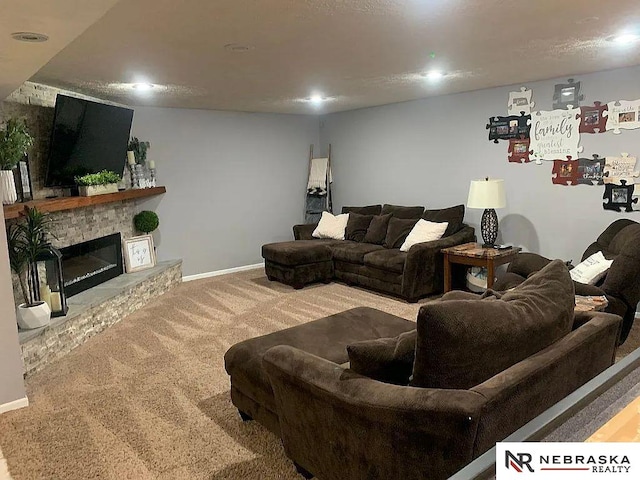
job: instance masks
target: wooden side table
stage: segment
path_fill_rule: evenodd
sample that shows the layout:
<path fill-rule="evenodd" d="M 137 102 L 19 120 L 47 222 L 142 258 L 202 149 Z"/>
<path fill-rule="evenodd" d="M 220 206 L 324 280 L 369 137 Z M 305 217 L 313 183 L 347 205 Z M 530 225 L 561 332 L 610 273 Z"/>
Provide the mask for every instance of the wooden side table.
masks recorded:
<path fill-rule="evenodd" d="M 445 293 L 451 290 L 451 264 L 460 264 L 470 266 L 487 267 L 487 288 L 493 287 L 495 272 L 495 267 L 512 261 L 521 249 L 518 247 L 512 247 L 508 249 L 499 250 L 494 248 L 485 248 L 480 244 L 473 242 L 466 244 L 445 248 L 440 251 L 444 254 L 444 291 Z"/>

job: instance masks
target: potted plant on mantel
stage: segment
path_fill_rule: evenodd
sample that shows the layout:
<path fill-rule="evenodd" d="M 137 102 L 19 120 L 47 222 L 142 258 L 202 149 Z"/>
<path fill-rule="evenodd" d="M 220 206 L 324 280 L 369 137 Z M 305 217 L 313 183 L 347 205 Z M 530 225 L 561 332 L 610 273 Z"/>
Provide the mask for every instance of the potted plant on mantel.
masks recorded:
<path fill-rule="evenodd" d="M 25 156 L 28 148 L 32 145 L 33 139 L 28 132 L 26 125 L 23 121 L 15 118 L 11 118 L 7 120 L 5 129 L 0 134 L 0 192 L 2 199 L 2 203 L 6 205 L 16 203 L 17 197 L 14 176 L 12 171 Z"/>
<path fill-rule="evenodd" d="M 145 164 L 147 155 L 147 150 L 150 149 L 150 141 L 141 141 L 136 137 L 131 137 L 131 138 L 128 144 L 128 151 L 133 152 L 136 162 L 143 165 Z"/>
<path fill-rule="evenodd" d="M 25 207 L 24 221 L 11 224 L 8 228 L 7 235 L 10 266 L 12 271 L 17 275 L 24 302 L 18 306 L 17 313 L 18 326 L 23 329 L 32 329 L 45 326 L 49 323 L 51 311 L 49 305 L 44 301 L 37 301 L 36 291 L 39 287 L 37 283 L 37 257 L 48 250 L 49 245 L 47 238 L 50 234 L 51 221 L 48 215 L 39 211 L 35 208 Z"/>
<path fill-rule="evenodd" d="M 122 177 L 116 173 L 108 170 L 104 170 L 94 174 L 88 174 L 80 177 L 76 177 L 75 180 L 79 188 L 79 194 L 86 197 L 98 195 L 118 192 L 118 183 Z"/>

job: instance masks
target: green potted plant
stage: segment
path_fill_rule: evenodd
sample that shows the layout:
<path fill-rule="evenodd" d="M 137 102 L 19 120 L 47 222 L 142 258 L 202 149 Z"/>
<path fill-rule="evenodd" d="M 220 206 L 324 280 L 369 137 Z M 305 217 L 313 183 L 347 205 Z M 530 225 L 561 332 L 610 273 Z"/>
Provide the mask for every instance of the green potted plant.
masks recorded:
<path fill-rule="evenodd" d="M 135 159 L 137 163 L 144 165 L 146 161 L 147 155 L 147 150 L 150 149 L 150 141 L 141 141 L 136 137 L 131 137 L 131 138 L 128 144 L 128 151 L 134 152 Z"/>
<path fill-rule="evenodd" d="M 17 309 L 17 318 L 20 328 L 25 329 L 39 328 L 48 324 L 51 312 L 49 305 L 44 301 L 37 301 L 36 291 L 39 287 L 37 283 L 36 260 L 39 255 L 47 251 L 49 244 L 47 239 L 50 234 L 51 221 L 48 215 L 34 208 L 26 207 L 23 220 L 11 224 L 8 228 L 7 235 L 10 266 L 11 270 L 17 275 L 24 301 Z"/>
<path fill-rule="evenodd" d="M 33 144 L 33 139 L 30 135 L 24 121 L 14 118 L 9 118 L 6 123 L 5 129 L 0 132 L 0 192 L 2 192 L 2 204 L 12 204 L 16 202 L 17 198 L 14 176 L 12 171 L 26 154 L 28 148 Z"/>
<path fill-rule="evenodd" d="M 122 177 L 113 171 L 104 170 L 97 173 L 84 175 L 75 178 L 76 183 L 79 187 L 79 192 L 80 196 L 92 196 L 118 192 L 118 183 Z"/>
<path fill-rule="evenodd" d="M 158 216 L 155 212 L 151 211 L 142 211 L 134 216 L 134 225 L 137 230 L 146 234 L 150 233 L 157 229 L 159 225 L 159 220 Z"/>

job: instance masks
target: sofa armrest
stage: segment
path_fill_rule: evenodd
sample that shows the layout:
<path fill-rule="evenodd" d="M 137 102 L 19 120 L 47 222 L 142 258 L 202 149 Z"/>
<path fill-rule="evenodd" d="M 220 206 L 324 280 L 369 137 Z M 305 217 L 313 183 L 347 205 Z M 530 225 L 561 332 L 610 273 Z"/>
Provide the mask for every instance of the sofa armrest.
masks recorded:
<path fill-rule="evenodd" d="M 402 285 L 402 294 L 404 298 L 413 300 L 430 293 L 443 291 L 444 273 L 444 263 L 441 249 L 466 243 L 476 241 L 475 229 L 465 225 L 462 229 L 452 235 L 436 240 L 413 245 L 407 253 L 404 267 Z"/>
<path fill-rule="evenodd" d="M 472 459 L 472 449 L 479 417 L 484 401 L 483 396 L 464 390 L 447 390 L 407 387 L 383 383 L 363 376 L 329 361 L 289 346 L 280 345 L 269 349 L 263 357 L 263 366 L 267 371 L 274 393 L 285 451 L 292 460 L 318 477 L 327 479 L 350 478 L 396 478 L 411 479 L 424 478 L 424 473 L 429 472 L 429 478 L 446 478 Z M 398 461 L 397 452 L 402 452 L 402 461 Z"/>
<path fill-rule="evenodd" d="M 318 224 L 316 223 L 314 224 L 299 224 L 293 226 L 294 240 L 309 240 L 313 239 L 312 234 Z"/>
<path fill-rule="evenodd" d="M 526 279 L 528 276 L 544 268 L 551 260 L 536 253 L 522 252 L 517 254 L 513 261 L 509 265 L 506 272 L 514 273 L 523 277 Z"/>
<path fill-rule="evenodd" d="M 509 368 L 471 389 L 485 397 L 487 403 L 480 422 L 474 455 L 479 455 L 494 446 L 496 442 L 504 438 L 599 374 L 614 363 L 617 340 L 620 334 L 621 320 L 620 316 L 599 312 L 584 312 L 576 315 L 576 321 L 580 326 L 553 344 Z"/>

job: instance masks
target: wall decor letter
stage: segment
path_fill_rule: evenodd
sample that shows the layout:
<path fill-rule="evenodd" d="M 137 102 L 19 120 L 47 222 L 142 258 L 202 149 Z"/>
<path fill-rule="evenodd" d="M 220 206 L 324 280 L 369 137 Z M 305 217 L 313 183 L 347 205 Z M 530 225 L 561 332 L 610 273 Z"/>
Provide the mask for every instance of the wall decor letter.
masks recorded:
<path fill-rule="evenodd" d="M 567 109 L 571 107 L 577 108 L 582 100 L 584 99 L 584 95 L 580 95 L 580 90 L 581 82 L 576 82 L 570 78 L 566 84 L 556 84 L 553 99 L 553 109 Z"/>
<path fill-rule="evenodd" d="M 597 133 L 605 133 L 607 118 L 605 113 L 607 110 L 607 104 L 603 105 L 599 101 L 595 101 L 593 106 L 586 106 L 580 107 L 581 113 L 580 133 L 588 133 L 592 134 Z"/>
<path fill-rule="evenodd" d="M 607 131 L 612 130 L 614 134 L 620 134 L 622 129 L 633 129 L 640 128 L 640 100 L 629 101 L 622 100 L 614 102 L 610 102 L 607 104 L 608 110 L 603 114 L 607 117 L 606 128 Z"/>
<path fill-rule="evenodd" d="M 486 125 L 486 129 L 489 129 L 489 140 L 493 140 L 495 143 L 499 143 L 498 140 L 508 140 L 512 138 L 529 137 L 529 133 L 531 116 L 522 114 L 521 115 L 501 116 L 491 117 L 489 120 L 489 124 Z"/>
<path fill-rule="evenodd" d="M 511 115 L 517 115 L 521 113 L 527 114 L 531 114 L 531 109 L 535 106 L 535 102 L 532 102 L 532 90 L 528 90 L 523 85 L 518 92 L 510 92 L 509 96 L 507 112 Z"/>
<path fill-rule="evenodd" d="M 583 147 L 578 147 L 579 139 L 580 111 L 577 107 L 565 110 L 539 111 L 533 113 L 531 117 L 530 144 L 531 153 L 529 157 L 533 159 L 540 165 L 542 160 L 553 160 L 568 157 L 577 158 Z"/>

